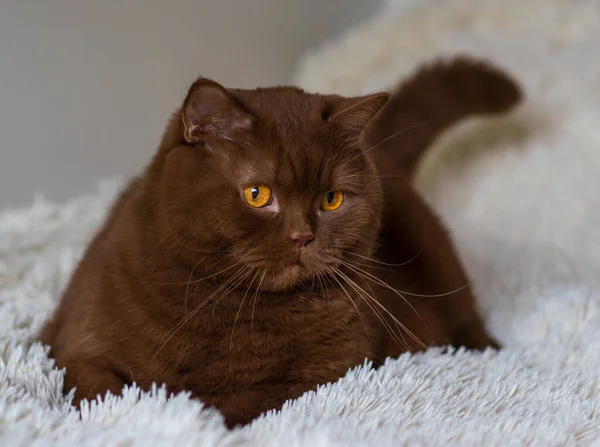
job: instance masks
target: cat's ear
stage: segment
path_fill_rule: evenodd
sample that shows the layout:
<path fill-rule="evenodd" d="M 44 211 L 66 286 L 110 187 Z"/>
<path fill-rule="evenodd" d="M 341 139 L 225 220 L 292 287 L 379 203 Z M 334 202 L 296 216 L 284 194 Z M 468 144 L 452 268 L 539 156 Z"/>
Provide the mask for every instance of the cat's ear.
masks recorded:
<path fill-rule="evenodd" d="M 341 132 L 349 138 L 358 138 L 365 127 L 385 104 L 388 100 L 390 96 L 388 92 L 382 92 L 366 96 L 345 98 L 336 96 L 332 97 L 328 103 L 328 107 L 323 115 L 323 118 L 328 126 L 334 127 L 339 132 Z"/>
<path fill-rule="evenodd" d="M 326 120 L 331 123 L 339 123 L 352 128 L 361 130 L 375 115 L 389 99 L 390 94 L 386 92 L 383 92 L 365 96 L 344 98 L 338 97 L 332 101 L 331 110 L 328 111 L 329 115 Z"/>
<path fill-rule="evenodd" d="M 234 140 L 238 133 L 251 130 L 253 122 L 253 117 L 241 107 L 223 86 L 209 79 L 199 78 L 191 87 L 184 102 L 181 113 L 183 124 L 183 139 L 190 144 L 202 144 L 208 139 L 221 139 Z"/>

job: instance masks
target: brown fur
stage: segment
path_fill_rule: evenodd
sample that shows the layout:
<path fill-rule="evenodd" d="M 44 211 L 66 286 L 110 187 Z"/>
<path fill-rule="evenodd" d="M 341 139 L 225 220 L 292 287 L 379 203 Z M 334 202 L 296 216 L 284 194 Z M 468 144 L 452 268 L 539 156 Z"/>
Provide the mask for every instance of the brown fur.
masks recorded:
<path fill-rule="evenodd" d="M 464 58 L 419 72 L 390 97 L 386 93 L 357 98 L 310 94 L 291 86 L 250 91 L 226 89 L 211 81 L 199 78 L 170 122 L 156 154 L 143 175 L 133 181 L 116 202 L 106 222 L 88 248 L 57 309 L 40 334 L 59 367 L 66 367 L 65 389 L 76 387 L 75 404 L 109 391 L 118 395 L 124 385 L 134 383 L 147 390 L 153 382 L 165 383 L 171 393 L 185 390 L 222 411 L 229 426 L 248 422 L 266 410 L 280 408 L 285 401 L 338 378 L 367 357 L 379 365 L 385 357 L 435 344 L 455 344 L 477 349 L 496 345 L 483 328 L 466 276 L 443 227 L 405 179 L 381 176 L 379 172 L 411 172 L 431 140 L 456 120 L 473 113 L 498 113 L 509 109 L 520 97 L 518 88 L 504 74 Z M 271 185 L 278 201 L 267 209 L 251 209 L 240 197 L 241 186 L 258 183 Z M 333 188 L 345 190 L 345 200 L 338 210 L 327 212 L 317 210 L 320 198 Z M 375 145 L 399 129 L 430 118 L 438 119 L 428 130 L 408 131 L 373 149 Z M 312 234 L 315 238 L 301 249 L 289 239 L 299 232 Z M 414 296 L 443 294 L 463 288 L 458 292 L 434 299 Z M 400 330 L 397 319 L 409 330 Z"/>

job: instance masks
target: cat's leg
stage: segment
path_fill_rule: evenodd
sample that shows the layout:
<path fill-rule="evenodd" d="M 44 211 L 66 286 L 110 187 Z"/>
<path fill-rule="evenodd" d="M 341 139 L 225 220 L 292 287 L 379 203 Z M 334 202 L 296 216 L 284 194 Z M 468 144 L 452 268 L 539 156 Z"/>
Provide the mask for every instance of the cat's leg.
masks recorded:
<path fill-rule="evenodd" d="M 489 335 L 481 320 L 478 318 L 464 324 L 460 327 L 454 329 L 450 336 L 453 345 L 458 347 L 463 346 L 470 349 L 482 350 L 488 347 L 498 349 L 501 347 L 499 343 Z"/>
<path fill-rule="evenodd" d="M 204 395 L 193 395 L 208 406 L 217 408 L 224 416 L 226 425 L 230 428 L 240 425 L 244 425 L 249 423 L 262 414 L 270 410 L 279 410 L 287 400 L 298 398 L 307 391 L 317 388 L 317 384 L 300 384 L 288 383 L 276 384 L 268 383 L 253 386 L 248 389 L 229 394 L 208 396 Z"/>
<path fill-rule="evenodd" d="M 487 334 L 468 278 L 449 235 L 440 220 L 417 193 L 410 184 L 399 181 L 389 182 L 384 180 L 386 197 L 385 216 L 381 232 L 381 247 L 377 257 L 388 263 L 398 265 L 392 274 L 385 274 L 386 281 L 394 288 L 407 293 L 403 294 L 421 314 L 430 315 L 424 319 L 432 332 L 437 332 L 432 338 L 435 344 L 450 344 L 471 349 L 481 349 L 487 346 L 498 347 L 498 343 Z M 396 316 L 399 320 L 415 317 L 403 306 Z"/>
<path fill-rule="evenodd" d="M 52 347 L 59 332 L 62 325 L 56 316 L 54 316 L 46 322 L 42 328 L 38 336 L 38 339 L 42 344 L 50 347 L 49 356 L 52 357 L 54 356 Z"/>
<path fill-rule="evenodd" d="M 120 395 L 126 382 L 121 375 L 104 366 L 100 365 L 96 362 L 79 359 L 61 363 L 60 365 L 66 367 L 64 387 L 65 392 L 69 392 L 71 389 L 76 388 L 75 395 L 72 404 L 79 409 L 81 401 L 85 399 L 92 400 L 98 397 L 104 398 L 108 390 L 114 395 Z"/>

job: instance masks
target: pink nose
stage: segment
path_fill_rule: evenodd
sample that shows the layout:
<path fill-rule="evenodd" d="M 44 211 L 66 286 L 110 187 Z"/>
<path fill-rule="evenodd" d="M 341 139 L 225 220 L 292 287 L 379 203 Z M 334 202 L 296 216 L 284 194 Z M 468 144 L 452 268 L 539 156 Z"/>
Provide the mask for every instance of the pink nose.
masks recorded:
<path fill-rule="evenodd" d="M 291 240 L 300 248 L 304 247 L 305 246 L 314 239 L 314 234 L 311 232 L 294 232 L 290 237 Z"/>

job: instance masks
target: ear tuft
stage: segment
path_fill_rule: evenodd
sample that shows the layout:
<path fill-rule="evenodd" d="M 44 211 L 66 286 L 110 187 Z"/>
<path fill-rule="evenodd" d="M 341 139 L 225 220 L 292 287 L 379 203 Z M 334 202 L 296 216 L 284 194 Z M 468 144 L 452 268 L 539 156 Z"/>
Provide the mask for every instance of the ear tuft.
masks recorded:
<path fill-rule="evenodd" d="M 209 79 L 201 78 L 191 86 L 182 108 L 183 138 L 188 144 L 203 144 L 208 138 L 233 140 L 239 132 L 252 130 L 253 117 L 241 107 L 223 86 Z"/>

